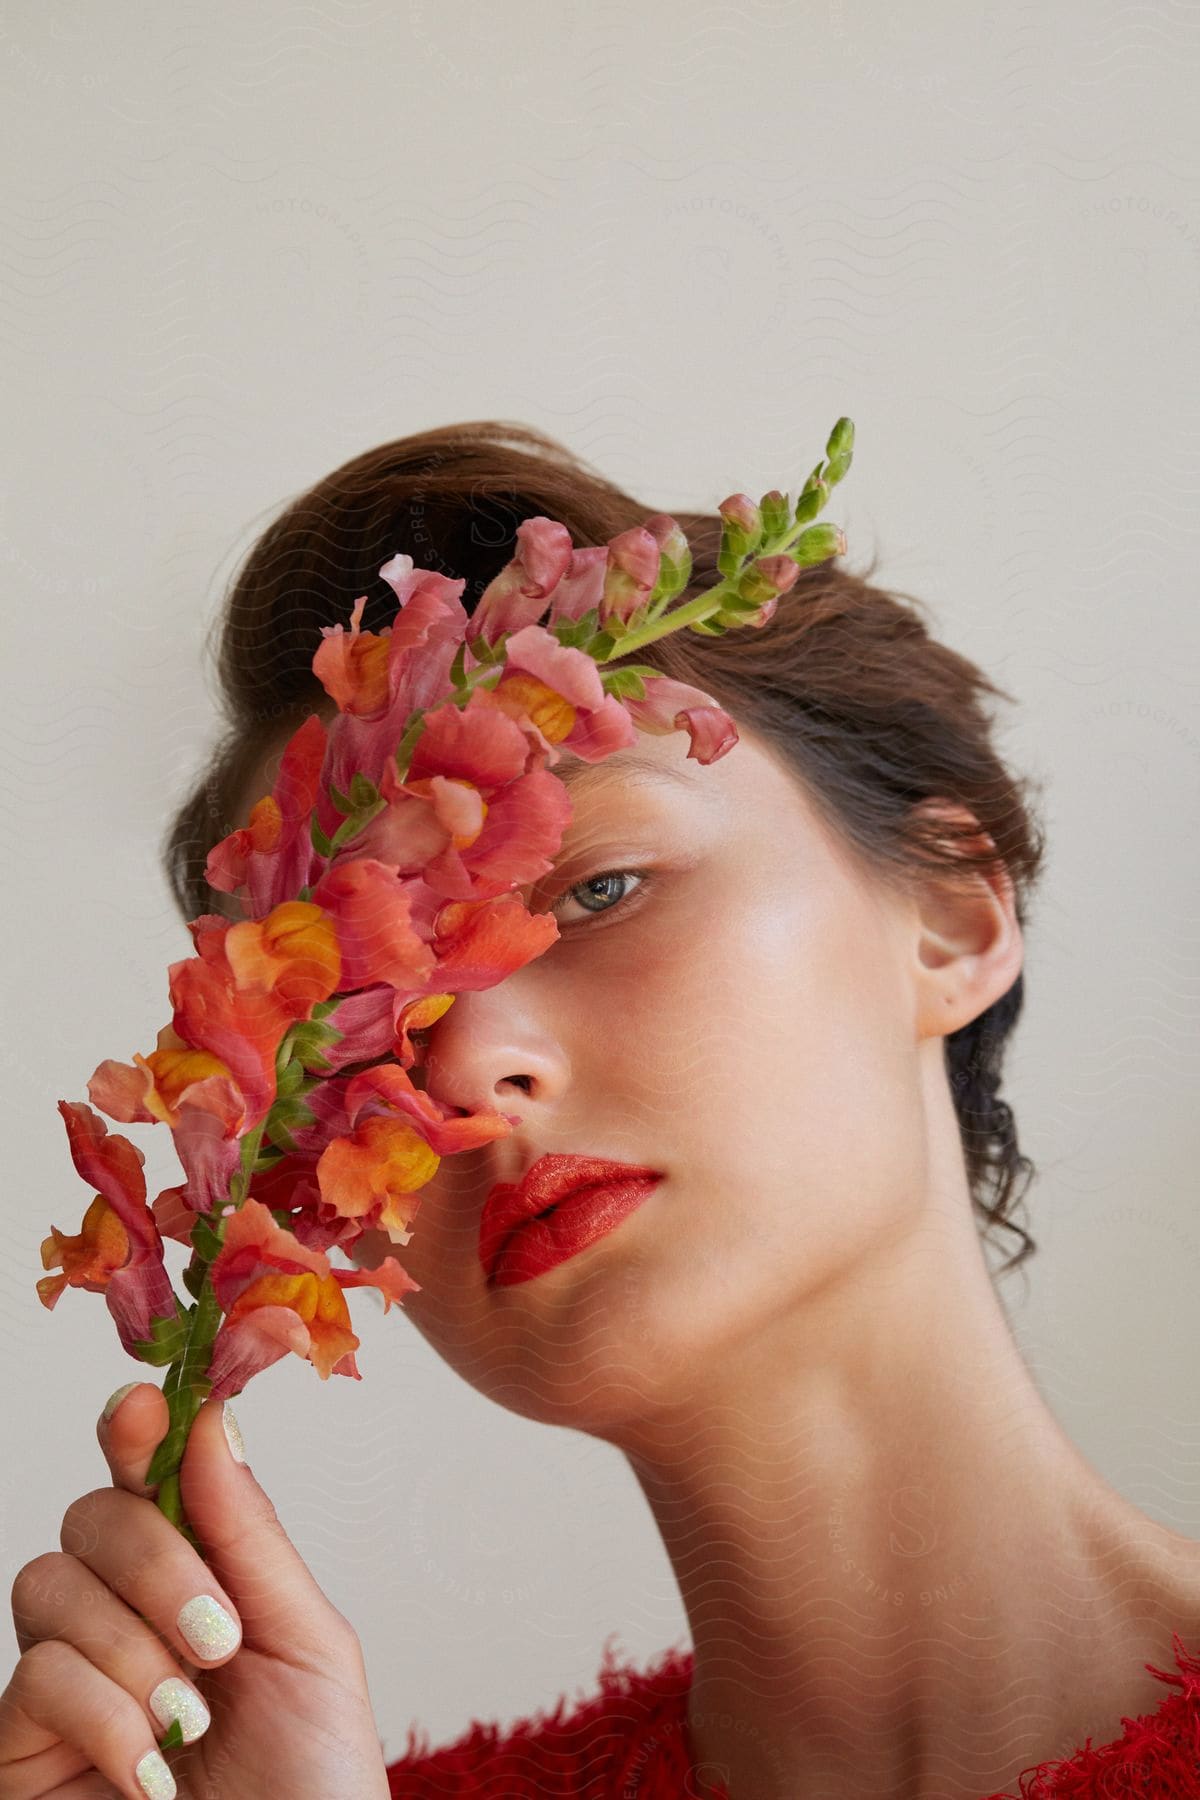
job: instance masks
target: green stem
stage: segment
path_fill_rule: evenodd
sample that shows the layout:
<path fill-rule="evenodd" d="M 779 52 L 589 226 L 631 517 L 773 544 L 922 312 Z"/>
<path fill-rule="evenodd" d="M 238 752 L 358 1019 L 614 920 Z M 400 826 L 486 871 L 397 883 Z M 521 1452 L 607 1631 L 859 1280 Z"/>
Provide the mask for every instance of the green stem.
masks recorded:
<path fill-rule="evenodd" d="M 725 577 L 720 583 L 674 610 L 661 614 L 638 629 L 621 637 L 607 655 L 595 659 L 599 663 L 606 663 L 627 654 L 696 620 L 706 618 L 720 609 L 721 600 L 734 590 L 734 583 Z"/>
<path fill-rule="evenodd" d="M 203 1285 L 193 1308 L 182 1354 L 170 1367 L 162 1388 L 169 1407 L 169 1426 L 152 1459 L 147 1475 L 148 1484 L 158 1483 L 156 1505 L 196 1548 L 200 1546 L 185 1517 L 180 1490 L 180 1469 L 190 1429 L 212 1386 L 207 1377 L 212 1345 L 223 1314 L 211 1286 L 210 1268 L 206 1265 Z"/>
<path fill-rule="evenodd" d="M 789 550 L 807 526 L 791 522 L 787 529 L 772 539 L 766 538 L 751 555 L 745 558 L 736 576 L 723 578 L 719 583 L 674 610 L 658 613 L 641 627 L 621 637 L 608 654 L 594 659 L 599 663 L 607 663 L 641 648 L 647 644 L 697 620 L 703 620 L 720 610 L 721 601 L 735 591 L 748 562 Z"/>

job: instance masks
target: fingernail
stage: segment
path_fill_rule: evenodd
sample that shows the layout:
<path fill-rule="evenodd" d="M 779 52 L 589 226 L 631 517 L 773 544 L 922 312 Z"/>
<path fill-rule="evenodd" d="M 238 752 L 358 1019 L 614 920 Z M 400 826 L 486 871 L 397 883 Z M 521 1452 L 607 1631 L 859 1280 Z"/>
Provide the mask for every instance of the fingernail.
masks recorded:
<path fill-rule="evenodd" d="M 230 1452 L 236 1462 L 240 1464 L 245 1462 L 245 1448 L 241 1431 L 235 1416 L 227 1403 L 223 1403 L 221 1416 L 226 1438 Z"/>
<path fill-rule="evenodd" d="M 177 1788 L 169 1767 L 156 1749 L 144 1754 L 136 1767 L 135 1774 L 139 1786 L 149 1800 L 175 1800 Z"/>
<path fill-rule="evenodd" d="M 181 1608 L 177 1617 L 177 1626 L 199 1661 L 210 1661 L 225 1656 L 239 1644 L 241 1636 L 240 1627 L 216 1598 L 207 1593 L 192 1598 Z"/>
<path fill-rule="evenodd" d="M 211 1722 L 211 1715 L 201 1696 L 190 1684 L 175 1676 L 161 1681 L 149 1697 L 149 1705 L 163 1728 L 168 1729 L 175 1720 L 179 1722 L 185 1744 L 193 1742 L 207 1730 Z"/>
<path fill-rule="evenodd" d="M 110 1420 L 126 1395 L 141 1383 L 134 1381 L 120 1387 L 113 1393 L 105 1404 L 101 1418 L 106 1422 Z"/>

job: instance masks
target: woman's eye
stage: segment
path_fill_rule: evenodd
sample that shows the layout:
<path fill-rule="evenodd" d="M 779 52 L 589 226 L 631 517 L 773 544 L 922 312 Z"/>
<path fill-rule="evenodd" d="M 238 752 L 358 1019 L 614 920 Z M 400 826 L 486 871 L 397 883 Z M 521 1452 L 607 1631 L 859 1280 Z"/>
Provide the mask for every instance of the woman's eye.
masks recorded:
<path fill-rule="evenodd" d="M 626 884 L 631 880 L 644 887 L 646 880 L 645 872 L 621 869 L 602 872 L 589 877 L 567 889 L 549 909 L 555 915 L 564 902 L 578 896 L 577 902 L 586 913 L 612 912 L 624 904 L 630 896 L 627 890 L 614 895 L 613 884 Z M 581 923 L 578 919 L 567 923 Z"/>

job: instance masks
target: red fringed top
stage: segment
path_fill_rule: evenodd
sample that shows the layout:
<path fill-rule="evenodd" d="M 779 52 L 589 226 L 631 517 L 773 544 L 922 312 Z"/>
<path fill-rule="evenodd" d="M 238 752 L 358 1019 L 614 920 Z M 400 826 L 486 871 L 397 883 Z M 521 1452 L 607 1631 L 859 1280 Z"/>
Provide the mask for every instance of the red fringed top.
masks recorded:
<path fill-rule="evenodd" d="M 445 1800 L 449 1796 L 487 1796 L 487 1800 L 548 1800 L 555 1795 L 577 1800 L 674 1800 L 729 1800 L 718 1771 L 694 1764 L 685 1714 L 692 1669 L 692 1651 L 671 1648 L 643 1672 L 617 1662 L 609 1640 L 605 1645 L 597 1695 L 570 1705 L 561 1697 L 552 1715 L 539 1714 L 506 1727 L 476 1722 L 455 1742 L 432 1753 L 410 1726 L 405 1755 L 387 1767 L 392 1800 Z M 1022 1771 L 1017 1789 L 984 1797 L 988 1800 L 1189 1800 L 1200 1800 L 1200 1657 L 1189 1656 L 1177 1632 L 1172 1643 L 1178 1675 L 1145 1664 L 1147 1670 L 1172 1688 L 1155 1713 L 1121 1718 L 1122 1736 L 1098 1748 L 1089 1740 L 1072 1757 Z"/>

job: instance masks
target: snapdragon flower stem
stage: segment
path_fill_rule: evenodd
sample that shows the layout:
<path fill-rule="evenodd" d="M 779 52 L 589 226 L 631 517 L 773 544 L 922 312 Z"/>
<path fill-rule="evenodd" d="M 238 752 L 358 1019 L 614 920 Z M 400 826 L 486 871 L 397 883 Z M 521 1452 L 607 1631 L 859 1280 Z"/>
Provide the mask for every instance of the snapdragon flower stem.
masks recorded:
<path fill-rule="evenodd" d="M 701 620 L 720 610 L 720 602 L 734 591 L 735 584 L 727 578 L 704 592 L 682 606 L 658 615 L 639 628 L 620 637 L 609 654 L 595 659 L 601 664 L 617 659 L 696 620 Z"/>
<path fill-rule="evenodd" d="M 720 610 L 721 602 L 736 592 L 747 562 L 789 551 L 807 526 L 792 522 L 774 538 L 766 537 L 743 563 L 736 576 L 725 576 L 718 583 L 676 609 L 656 612 L 640 627 L 620 637 L 609 654 L 595 659 L 600 664 L 607 663 L 642 648 L 647 644 L 695 621 L 706 619 Z"/>
<path fill-rule="evenodd" d="M 197 1549 L 201 1548 L 185 1517 L 180 1490 L 180 1468 L 190 1429 L 211 1387 L 207 1374 L 212 1347 L 222 1314 L 211 1284 L 209 1265 L 204 1265 L 204 1280 L 192 1312 L 181 1356 L 170 1366 L 162 1388 L 169 1407 L 169 1428 L 153 1459 L 164 1471 L 159 1478 L 156 1502 L 159 1509 Z"/>

